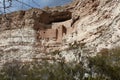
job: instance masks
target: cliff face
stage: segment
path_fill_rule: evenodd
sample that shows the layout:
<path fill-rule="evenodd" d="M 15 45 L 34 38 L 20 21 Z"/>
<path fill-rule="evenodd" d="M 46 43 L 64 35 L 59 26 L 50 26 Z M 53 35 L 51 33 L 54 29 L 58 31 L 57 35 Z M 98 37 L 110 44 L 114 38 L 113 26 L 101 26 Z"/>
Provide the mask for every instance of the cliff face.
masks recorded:
<path fill-rule="evenodd" d="M 47 53 L 55 50 L 59 50 L 62 45 L 62 39 L 64 34 L 66 34 L 66 29 L 64 25 L 61 25 L 61 22 L 69 20 L 68 21 L 68 23 L 70 18 L 71 20 L 71 15 L 72 15 L 70 11 L 65 9 L 59 10 L 51 9 L 53 10 L 47 11 L 39 9 L 31 9 L 27 11 L 19 11 L 11 13 L 5 15 L 1 15 L 0 18 L 0 31 L 1 29 L 0 38 L 0 46 L 1 62 L 5 61 L 9 61 L 13 59 L 23 60 L 21 61 L 27 60 L 29 61 L 37 56 L 41 55 L 42 58 L 42 54 L 45 58 L 46 57 L 45 53 Z M 54 23 L 60 23 L 59 25 Z"/>
<path fill-rule="evenodd" d="M 83 53 L 88 55 L 90 54 L 94 54 L 100 51 L 101 49 L 106 48 L 111 48 L 117 46 L 119 46 L 120 42 L 120 2 L 117 0 L 76 0 L 74 1 L 68 5 L 63 6 L 59 7 L 50 8 L 46 8 L 42 10 L 38 9 L 31 9 L 27 11 L 20 11 L 7 14 L 7 18 L 2 15 L 0 17 L 0 47 L 1 61 L 3 60 L 7 61 L 9 60 L 16 59 L 23 60 L 23 61 L 28 59 L 29 61 L 36 57 L 41 58 L 46 57 L 50 59 L 52 59 L 52 57 L 54 57 L 49 54 L 44 54 L 52 51 L 59 50 L 65 50 L 69 48 L 71 44 L 75 43 L 79 44 L 84 43 Z M 76 53 L 76 51 L 72 51 L 68 53 L 71 53 Z M 68 52 L 60 52 L 64 54 Z M 69 56 L 65 58 L 69 60 Z"/>
<path fill-rule="evenodd" d="M 78 28 L 76 29 L 76 33 L 78 33 L 69 40 L 69 41 L 76 40 L 80 42 L 86 43 L 86 49 L 89 50 L 89 53 L 95 53 L 99 51 L 103 48 L 111 48 L 117 46 L 119 46 L 120 42 L 120 21 L 119 23 L 120 19 L 120 1 L 116 0 L 86 0 L 82 1 L 82 0 L 80 2 L 79 0 L 74 9 L 74 10 L 73 14 L 79 16 L 79 19 L 74 23 L 74 27 Z"/>

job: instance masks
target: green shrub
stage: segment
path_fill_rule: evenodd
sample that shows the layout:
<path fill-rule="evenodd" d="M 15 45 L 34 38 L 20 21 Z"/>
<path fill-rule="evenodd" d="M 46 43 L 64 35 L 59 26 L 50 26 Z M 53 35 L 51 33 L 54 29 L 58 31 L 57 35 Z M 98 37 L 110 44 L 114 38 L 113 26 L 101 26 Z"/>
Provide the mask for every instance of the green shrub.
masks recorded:
<path fill-rule="evenodd" d="M 92 58 L 89 58 L 90 64 L 89 63 L 90 68 L 94 68 L 94 71 L 98 74 L 103 77 L 104 76 L 109 79 L 112 80 L 120 80 L 120 48 L 118 47 L 119 48 L 115 48 L 110 50 L 106 49 L 101 49 L 103 50 L 99 52 L 98 55 Z"/>

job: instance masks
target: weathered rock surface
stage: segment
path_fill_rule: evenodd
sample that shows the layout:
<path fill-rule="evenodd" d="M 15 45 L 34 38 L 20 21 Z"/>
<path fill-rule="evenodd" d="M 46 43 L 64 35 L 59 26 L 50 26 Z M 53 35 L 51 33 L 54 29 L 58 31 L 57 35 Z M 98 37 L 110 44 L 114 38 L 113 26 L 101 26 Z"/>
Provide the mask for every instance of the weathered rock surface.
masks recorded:
<path fill-rule="evenodd" d="M 119 20 L 120 22 L 120 1 L 116 0 L 86 0 L 82 1 L 83 0 L 79 1 L 74 9 L 73 15 L 78 16 L 79 16 L 79 18 L 74 24 L 75 27 L 77 28 L 76 31 L 77 34 L 72 37 L 66 37 L 68 38 L 72 38 L 69 40 L 70 42 L 76 40 L 83 43 L 86 43 L 86 48 L 90 51 L 87 53 L 95 53 L 99 51 L 103 48 L 111 48 L 116 46 L 120 46 L 120 31 L 119 27 L 120 23 Z"/>
<path fill-rule="evenodd" d="M 64 6 L 51 8 L 47 8 L 43 10 L 37 9 L 31 9 L 27 11 L 20 11 L 7 14 L 7 18 L 2 15 L 0 15 L 0 46 L 1 62 L 4 62 L 1 60 L 9 60 L 13 59 L 26 60 L 30 61 L 32 59 L 39 59 L 41 55 L 45 58 L 49 59 L 53 59 L 54 56 L 53 56 L 49 54 L 45 54 L 46 52 L 50 52 L 54 50 L 65 50 L 59 53 L 61 54 L 65 57 L 66 61 L 70 61 L 70 59 L 75 60 L 72 58 L 76 58 L 73 55 L 73 54 L 82 52 L 77 52 L 76 52 L 72 50 L 68 51 L 64 51 L 71 46 L 68 44 L 71 44 L 75 42 L 75 41 L 80 44 L 81 43 L 85 43 L 84 48 L 82 48 L 83 53 L 82 53 L 83 57 L 85 55 L 94 55 L 98 52 L 103 48 L 111 48 L 116 46 L 120 46 L 120 1 L 118 0 L 76 0 L 74 1 L 68 5 Z M 55 40 L 49 39 L 38 39 L 38 31 L 40 30 L 51 29 L 51 28 L 55 30 L 60 27 L 57 26 L 65 26 L 66 29 L 63 29 L 62 39 L 61 43 L 56 42 Z M 56 55 L 55 58 L 59 59 L 59 54 L 56 58 Z M 66 56 L 67 52 L 69 55 Z M 51 44 L 53 45 L 49 46 L 47 46 Z M 56 33 L 57 35 L 57 31 L 55 31 Z M 62 36 L 57 36 L 60 37 Z"/>

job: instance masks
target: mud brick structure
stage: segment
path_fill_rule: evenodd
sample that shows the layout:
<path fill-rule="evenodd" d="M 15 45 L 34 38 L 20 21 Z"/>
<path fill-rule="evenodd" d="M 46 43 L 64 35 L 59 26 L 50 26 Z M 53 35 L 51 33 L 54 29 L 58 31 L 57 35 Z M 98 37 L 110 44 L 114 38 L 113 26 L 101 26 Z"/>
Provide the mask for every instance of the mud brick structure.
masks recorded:
<path fill-rule="evenodd" d="M 39 39 L 53 40 L 57 42 L 62 42 L 62 38 L 66 35 L 71 32 L 72 28 L 66 28 L 66 27 L 62 25 L 60 26 L 55 29 L 51 28 L 52 29 L 47 29 L 39 30 Z"/>
<path fill-rule="evenodd" d="M 39 38 L 42 39 L 57 39 L 57 30 L 55 29 L 49 29 L 45 30 L 40 30 L 39 34 Z"/>

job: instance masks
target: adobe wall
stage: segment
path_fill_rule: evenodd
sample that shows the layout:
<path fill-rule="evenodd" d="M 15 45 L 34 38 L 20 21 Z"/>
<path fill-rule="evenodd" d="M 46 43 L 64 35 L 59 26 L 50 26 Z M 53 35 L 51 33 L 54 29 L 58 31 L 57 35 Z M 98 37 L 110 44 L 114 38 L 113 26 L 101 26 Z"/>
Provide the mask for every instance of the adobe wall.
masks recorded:
<path fill-rule="evenodd" d="M 39 38 L 46 39 L 56 39 L 57 37 L 57 30 L 55 29 L 47 29 L 45 30 L 40 30 L 39 34 Z"/>
<path fill-rule="evenodd" d="M 49 51 L 48 52 L 51 50 L 58 50 L 60 47 L 62 43 L 62 39 L 65 34 L 66 36 L 67 31 L 66 33 L 67 29 L 63 26 L 59 26 L 58 28 L 54 29 L 50 28 L 52 29 L 47 29 L 39 30 L 39 32 L 38 33 L 40 34 L 38 34 L 40 43 L 42 40 L 42 43 L 40 47 L 40 48 L 44 46 L 45 51 Z"/>
<path fill-rule="evenodd" d="M 66 27 L 62 25 L 56 28 L 57 29 L 53 29 L 51 28 L 52 29 L 47 29 L 39 30 L 39 39 L 45 39 L 49 40 L 53 39 L 57 42 L 60 42 L 61 44 L 63 36 L 67 35 L 68 33 L 72 32 L 72 28 L 66 28 Z"/>
<path fill-rule="evenodd" d="M 63 35 L 64 36 L 65 36 L 67 32 L 67 28 L 66 30 L 65 26 L 61 25 L 63 26 L 60 26 L 57 28 L 58 32 L 57 42 L 62 42 Z"/>
<path fill-rule="evenodd" d="M 72 33 L 74 28 L 72 27 L 68 27 L 67 30 L 67 35 L 71 34 Z"/>

